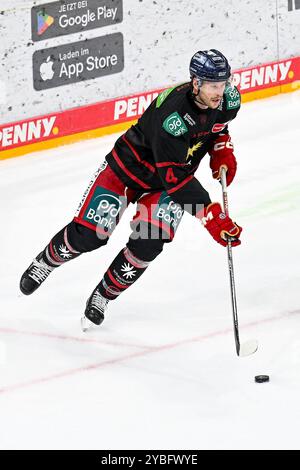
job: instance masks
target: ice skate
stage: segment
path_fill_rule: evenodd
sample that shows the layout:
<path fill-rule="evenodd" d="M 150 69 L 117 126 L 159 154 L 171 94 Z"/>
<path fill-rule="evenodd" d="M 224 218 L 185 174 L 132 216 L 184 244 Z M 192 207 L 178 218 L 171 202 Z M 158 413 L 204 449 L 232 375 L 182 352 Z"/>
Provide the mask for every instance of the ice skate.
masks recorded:
<path fill-rule="evenodd" d="M 104 314 L 107 309 L 108 304 L 109 300 L 103 297 L 98 290 L 98 288 L 96 288 L 90 297 L 87 302 L 86 309 L 84 315 L 81 319 L 81 325 L 83 332 L 85 332 L 90 329 L 94 327 L 100 326 L 104 319 Z"/>
<path fill-rule="evenodd" d="M 39 254 L 36 259 L 34 259 L 32 263 L 24 273 L 21 278 L 20 283 L 20 289 L 23 294 L 28 295 L 32 294 L 36 290 L 37 290 L 55 268 L 50 266 L 44 262 L 42 258 L 42 254 Z"/>

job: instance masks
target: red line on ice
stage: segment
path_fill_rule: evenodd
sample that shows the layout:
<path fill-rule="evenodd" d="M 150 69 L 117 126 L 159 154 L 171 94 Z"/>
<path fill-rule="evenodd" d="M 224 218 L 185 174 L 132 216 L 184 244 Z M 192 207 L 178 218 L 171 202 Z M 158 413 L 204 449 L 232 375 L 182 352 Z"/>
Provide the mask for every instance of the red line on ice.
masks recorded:
<path fill-rule="evenodd" d="M 140 348 L 144 350 L 148 347 L 143 345 L 138 345 L 130 343 L 126 343 L 114 341 L 100 340 L 92 338 L 83 338 L 74 336 L 62 335 L 53 334 L 49 333 L 37 332 L 33 332 L 24 330 L 20 330 L 9 328 L 0 328 L 0 333 L 17 334 L 31 336 L 43 337 L 52 339 L 61 340 L 80 342 L 87 343 L 96 343 L 115 346 Z"/>
<path fill-rule="evenodd" d="M 141 351 L 138 351 L 111 359 L 81 367 L 69 370 L 59 373 L 39 378 L 26 382 L 19 383 L 6 386 L 0 388 L 0 394 L 11 392 L 34 385 L 37 385 L 57 379 L 63 378 L 91 370 L 99 369 L 106 366 L 120 363 L 128 360 L 158 352 L 173 349 L 179 346 L 196 342 L 200 342 L 215 337 L 232 333 L 232 328 L 218 331 L 204 335 L 186 339 L 172 343 L 168 343 L 160 346 L 148 347 Z M 243 329 L 250 328 L 254 326 L 275 321 L 281 320 L 285 317 L 295 315 L 300 313 L 300 309 L 298 310 L 290 311 L 283 314 L 257 321 L 256 321 L 243 325 Z M 57 339 L 77 340 L 81 340 L 80 338 L 59 336 L 44 334 L 33 333 L 33 335 L 49 337 L 53 337 Z M 0 329 L 0 331 L 12 332 L 15 330 L 10 330 Z M 15 333 L 20 333 L 16 329 Z M 96 341 L 100 343 L 102 341 Z"/>

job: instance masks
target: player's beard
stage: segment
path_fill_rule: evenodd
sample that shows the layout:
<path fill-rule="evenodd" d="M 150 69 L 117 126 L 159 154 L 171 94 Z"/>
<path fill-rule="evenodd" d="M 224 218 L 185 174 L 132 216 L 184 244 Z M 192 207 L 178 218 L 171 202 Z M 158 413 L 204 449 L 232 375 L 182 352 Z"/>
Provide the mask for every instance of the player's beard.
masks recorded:
<path fill-rule="evenodd" d="M 220 105 L 221 99 L 222 98 L 217 97 L 219 98 L 213 99 L 211 101 L 212 105 L 214 109 L 218 107 Z"/>
<path fill-rule="evenodd" d="M 206 106 L 211 109 L 215 109 L 219 106 L 221 101 L 221 97 L 219 96 L 213 97 L 211 98 L 204 95 L 204 96 L 199 93 L 196 98 L 196 100 L 200 105 L 205 106 Z"/>
<path fill-rule="evenodd" d="M 221 101 L 221 97 L 217 96 L 218 97 L 207 98 L 204 100 L 203 100 L 208 107 L 214 109 L 215 109 L 219 106 Z"/>

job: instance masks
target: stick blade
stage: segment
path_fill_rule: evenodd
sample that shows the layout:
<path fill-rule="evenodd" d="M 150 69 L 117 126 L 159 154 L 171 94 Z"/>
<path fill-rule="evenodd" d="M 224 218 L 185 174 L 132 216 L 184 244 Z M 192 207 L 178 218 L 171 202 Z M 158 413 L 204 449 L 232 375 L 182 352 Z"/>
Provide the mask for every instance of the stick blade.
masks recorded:
<path fill-rule="evenodd" d="M 241 357 L 245 357 L 255 353 L 256 352 L 258 348 L 258 344 L 257 340 L 249 340 L 240 346 L 239 355 Z"/>

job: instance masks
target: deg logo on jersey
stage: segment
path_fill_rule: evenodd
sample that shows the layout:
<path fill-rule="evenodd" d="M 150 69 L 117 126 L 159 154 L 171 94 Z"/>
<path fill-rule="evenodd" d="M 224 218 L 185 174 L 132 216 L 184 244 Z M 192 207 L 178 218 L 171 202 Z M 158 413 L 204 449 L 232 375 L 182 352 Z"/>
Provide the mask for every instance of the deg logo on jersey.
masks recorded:
<path fill-rule="evenodd" d="M 184 122 L 178 113 L 179 112 L 174 112 L 165 119 L 163 123 L 163 127 L 165 131 L 172 135 L 176 137 L 180 136 L 188 132 L 188 130 Z"/>

